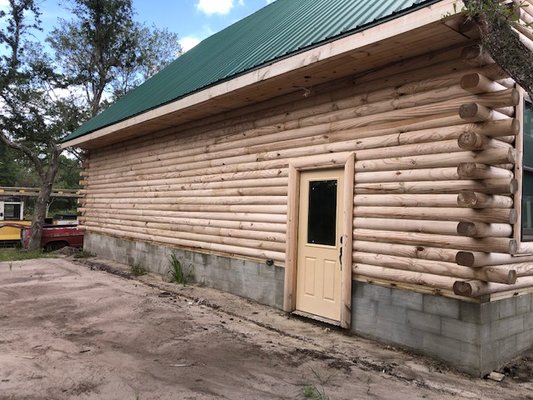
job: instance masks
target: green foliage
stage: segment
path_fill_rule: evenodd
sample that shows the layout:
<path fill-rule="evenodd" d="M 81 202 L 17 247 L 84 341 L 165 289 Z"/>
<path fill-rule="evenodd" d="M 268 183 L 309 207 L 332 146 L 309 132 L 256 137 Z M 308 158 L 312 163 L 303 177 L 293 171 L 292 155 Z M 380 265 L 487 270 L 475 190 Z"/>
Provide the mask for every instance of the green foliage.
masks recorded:
<path fill-rule="evenodd" d="M 146 271 L 145 267 L 141 264 L 137 262 L 130 266 L 130 271 L 133 276 L 141 276 L 147 274 L 147 269 Z"/>
<path fill-rule="evenodd" d="M 60 25 L 53 30 L 47 40 L 55 52 L 55 60 L 71 83 L 79 86 L 86 95 L 87 115 L 94 116 L 106 105 L 106 92 L 114 101 L 152 75 L 175 58 L 180 50 L 177 35 L 166 30 L 159 30 L 155 27 L 149 28 L 135 21 L 132 0 L 71 0 L 72 20 L 60 20 Z"/>
<path fill-rule="evenodd" d="M 29 259 L 44 258 L 50 257 L 51 255 L 43 252 L 42 250 L 29 251 L 18 249 L 0 249 L 0 262 L 25 260 Z"/>
<path fill-rule="evenodd" d="M 302 394 L 304 399 L 315 400 L 328 400 L 328 398 L 323 390 L 321 392 L 316 386 L 312 385 L 305 385 L 302 390 Z"/>
<path fill-rule="evenodd" d="M 190 265 L 186 271 L 183 267 L 181 262 L 174 253 L 171 253 L 169 257 L 170 264 L 169 269 L 169 273 L 171 281 L 180 284 L 186 285 L 192 278 L 192 269 Z"/>

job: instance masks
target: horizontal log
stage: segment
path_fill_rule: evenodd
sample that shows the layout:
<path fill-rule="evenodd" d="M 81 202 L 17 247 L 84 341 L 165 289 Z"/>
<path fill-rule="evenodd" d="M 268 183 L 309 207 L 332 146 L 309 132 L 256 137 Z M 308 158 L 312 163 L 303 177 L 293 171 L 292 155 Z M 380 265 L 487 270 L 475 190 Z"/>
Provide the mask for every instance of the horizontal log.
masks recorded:
<path fill-rule="evenodd" d="M 473 73 L 462 76 L 460 85 L 463 89 L 468 91 L 474 94 L 489 92 L 495 92 L 506 89 L 506 87 L 491 80 L 479 73 Z"/>
<path fill-rule="evenodd" d="M 198 242 L 190 240 L 178 239 L 170 237 L 159 237 L 155 238 L 153 235 L 130 232 L 127 233 L 117 230 L 106 228 L 86 227 L 85 230 L 123 239 L 128 239 L 139 240 L 151 243 L 158 243 L 171 245 L 198 250 L 198 249 L 218 252 L 229 256 L 239 255 L 261 260 L 272 259 L 283 264 L 285 255 L 284 252 L 271 251 L 257 248 L 249 248 L 233 245 L 227 245 L 223 244 Z"/>
<path fill-rule="evenodd" d="M 167 229 L 146 228 L 141 228 L 130 226 L 126 227 L 106 224 L 91 223 L 90 225 L 87 224 L 83 225 L 87 228 L 91 228 L 107 230 L 111 229 L 115 231 L 121 232 L 126 236 L 132 233 L 138 234 L 149 235 L 155 240 L 168 237 L 195 243 L 198 247 L 204 244 L 221 244 L 235 246 L 240 246 L 248 248 L 254 248 L 259 250 L 264 249 L 264 250 L 282 252 L 285 250 L 285 243 L 270 241 L 229 237 L 217 235 L 175 231 L 171 231 Z"/>
<path fill-rule="evenodd" d="M 78 220 L 83 222 L 88 221 L 92 221 L 102 223 L 108 222 L 112 224 L 116 221 L 120 224 L 126 224 L 130 222 L 141 224 L 157 223 L 166 224 L 171 224 L 177 226 L 185 225 L 190 226 L 209 227 L 231 229 L 246 231 L 257 231 L 266 232 L 285 233 L 286 229 L 286 223 L 269 223 L 248 221 L 195 218 L 173 217 L 166 215 L 152 215 L 148 216 L 144 215 L 136 215 L 117 213 L 111 213 L 99 212 L 96 213 L 78 217 Z"/>
<path fill-rule="evenodd" d="M 460 163 L 457 168 L 457 175 L 462 179 L 509 179 L 514 177 L 514 173 L 506 169 L 495 167 L 489 166 L 484 164 L 476 163 Z M 517 188 L 516 188 L 509 193 L 514 193 Z M 512 181 L 513 184 L 516 184 L 516 181 Z"/>
<path fill-rule="evenodd" d="M 516 192 L 518 185 L 517 181 L 513 179 L 503 178 L 497 179 L 475 180 L 439 181 L 405 182 L 369 183 L 359 183 L 355 184 L 354 190 L 356 194 L 371 194 L 382 193 L 386 194 L 399 193 L 428 194 L 435 193 L 452 194 L 462 190 L 475 191 L 482 193 L 495 194 L 511 194 Z"/>
<path fill-rule="evenodd" d="M 468 122 L 476 122 L 506 119 L 508 116 L 492 109 L 477 103 L 468 103 L 460 106 L 459 111 L 459 116 L 464 120 Z"/>
<path fill-rule="evenodd" d="M 495 253 L 491 253 L 466 251 L 459 251 L 456 255 L 456 263 L 464 266 L 477 268 L 478 267 L 520 263 L 533 263 L 533 255 L 529 255 L 525 256 Z"/>
<path fill-rule="evenodd" d="M 455 208 L 413 207 L 384 207 L 356 206 L 353 211 L 355 217 L 382 218 L 411 219 L 430 220 L 437 220 L 461 222 L 475 222 L 498 223 L 514 224 L 517 220 L 517 212 L 513 209 L 495 209 L 479 210 L 463 208 Z"/>
<path fill-rule="evenodd" d="M 268 232 L 257 230 L 232 229 L 217 227 L 186 224 L 177 224 L 170 222 L 159 222 L 145 221 L 141 222 L 137 221 L 116 219 L 91 219 L 84 222 L 84 226 L 109 227 L 128 231 L 132 228 L 140 228 L 153 229 L 161 231 L 178 232 L 177 238 L 182 234 L 191 233 L 196 234 L 225 237 L 226 238 L 237 238 L 250 239 L 262 241 L 285 243 L 286 239 L 285 233 L 272 232 Z M 185 235 L 186 239 L 189 236 Z"/>
<path fill-rule="evenodd" d="M 360 195 L 358 194 L 354 196 L 354 206 L 370 206 L 415 207 L 445 207 L 452 208 L 456 206 L 456 201 L 457 197 L 453 194 L 372 194 Z"/>
<path fill-rule="evenodd" d="M 511 237 L 513 232 L 512 225 L 508 224 L 491 224 L 476 222 L 477 223 L 469 222 L 459 222 L 457 225 L 457 232 L 459 235 L 471 237 L 475 238 L 492 237 Z"/>
<path fill-rule="evenodd" d="M 493 195 L 489 195 L 482 193 L 471 191 L 463 191 L 458 194 L 457 199 L 457 204 L 459 207 L 463 207 L 479 209 L 486 208 L 513 208 L 513 201 L 512 197 L 506 196 Z"/>
<path fill-rule="evenodd" d="M 484 136 L 494 138 L 510 136 L 515 136 L 519 133 L 521 125 L 520 121 L 515 118 L 506 119 L 494 121 L 480 122 L 473 124 L 479 127 L 477 130 L 471 130 L 471 132 L 481 134 Z"/>
<path fill-rule="evenodd" d="M 239 213 L 268 214 L 272 215 L 279 214 L 286 214 L 287 209 L 287 205 L 221 205 L 215 204 L 211 205 L 189 204 L 146 204 L 140 209 L 132 204 L 115 204 L 99 203 L 80 208 L 80 211 L 99 210 L 118 212 L 117 209 L 121 212 L 126 212 L 129 210 L 140 215 L 147 211 L 157 211 L 165 213 L 174 212 L 184 212 L 191 213 L 195 212 L 206 213 Z"/>
<path fill-rule="evenodd" d="M 408 245 L 386 243 L 358 240 L 353 241 L 353 252 L 360 252 L 382 254 L 420 259 L 440 261 L 452 263 L 456 263 L 456 258 L 457 250 L 426 246 Z"/>
<path fill-rule="evenodd" d="M 443 180 L 447 181 L 452 180 L 459 180 L 460 178 L 457 173 L 457 169 L 452 167 L 446 168 L 434 168 L 414 170 L 402 170 L 373 172 L 358 172 L 356 175 L 355 180 L 357 184 L 368 183 L 402 182 L 419 181 L 432 181 Z"/>
<path fill-rule="evenodd" d="M 374 265 L 406 271 L 419 272 L 465 279 L 477 279 L 489 282 L 506 283 L 514 283 L 516 279 L 516 271 L 507 271 L 499 269 L 472 269 L 456 265 L 456 264 L 438 261 L 414 259 L 410 258 L 370 253 L 356 252 L 353 255 L 354 269 L 352 270 L 357 271 L 357 263 Z"/>
<path fill-rule="evenodd" d="M 431 274 L 408 271 L 404 271 L 400 274 L 394 269 L 359 263 L 353 268 L 353 276 L 356 281 L 360 277 L 365 277 L 371 279 L 393 281 L 396 287 L 398 283 L 402 283 L 421 286 L 425 288 L 431 288 L 448 290 L 452 290 L 455 278 Z"/>
<path fill-rule="evenodd" d="M 135 199 L 123 198 L 90 198 L 84 199 L 84 204 L 92 204 L 105 203 L 111 206 L 118 204 L 125 204 L 134 207 L 141 207 L 141 204 L 169 204 L 176 205 L 180 204 L 215 205 L 285 205 L 287 201 L 287 196 L 233 196 L 189 197 L 166 197 L 147 198 L 140 197 Z"/>
<path fill-rule="evenodd" d="M 477 239 L 465 237 L 440 235 L 411 232 L 406 232 L 401 235 L 398 235 L 390 231 L 384 231 L 365 229 L 354 229 L 353 233 L 355 240 L 375 241 L 389 243 L 413 245 L 437 247 L 452 249 L 504 253 L 515 254 L 518 246 L 515 240 L 504 238 L 489 238 Z"/>
<path fill-rule="evenodd" d="M 513 148 L 506 149 L 504 148 L 495 148 L 478 152 L 462 151 L 456 152 L 442 153 L 437 157 L 433 154 L 402 157 L 385 158 L 361 161 L 358 157 L 355 166 L 356 172 L 387 171 L 401 169 L 419 169 L 457 167 L 458 164 L 464 162 L 470 162 L 490 165 L 509 164 L 515 164 L 516 152 Z"/>
<path fill-rule="evenodd" d="M 277 207 L 273 210 L 264 213 L 239 211 L 240 207 L 231 207 L 221 212 L 217 206 L 218 211 L 208 210 L 193 211 L 189 210 L 179 211 L 156 208 L 151 210 L 134 210 L 127 208 L 116 210 L 111 210 L 104 206 L 101 208 L 80 208 L 79 211 L 88 218 L 99 217 L 99 216 L 106 217 L 116 215 L 132 217 L 135 216 L 141 218 L 156 218 L 154 217 L 171 218 L 200 219 L 207 218 L 220 221 L 224 221 L 255 222 L 259 223 L 266 222 L 280 224 L 286 224 L 286 209 L 278 210 Z"/>
<path fill-rule="evenodd" d="M 505 292 L 511 292 L 530 287 L 533 287 L 533 277 L 522 277 L 517 279 L 516 283 L 510 285 L 494 283 L 489 283 L 475 280 L 467 281 L 456 281 L 453 286 L 454 293 L 461 296 L 476 298 L 482 296 L 495 294 Z"/>
<path fill-rule="evenodd" d="M 418 220 L 382 218 L 375 218 L 355 217 L 353 220 L 353 227 L 355 228 L 383 230 L 405 232 L 416 232 L 431 233 L 445 235 L 457 235 L 457 223 L 452 221 L 426 220 Z"/>

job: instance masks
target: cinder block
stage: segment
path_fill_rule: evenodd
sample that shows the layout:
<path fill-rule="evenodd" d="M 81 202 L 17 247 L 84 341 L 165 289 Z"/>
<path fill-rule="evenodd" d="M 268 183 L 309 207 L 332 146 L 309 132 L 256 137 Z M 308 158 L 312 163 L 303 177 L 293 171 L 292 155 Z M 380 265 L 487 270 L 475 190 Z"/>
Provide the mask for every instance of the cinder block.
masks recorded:
<path fill-rule="evenodd" d="M 407 323 L 410 327 L 423 332 L 429 332 L 439 334 L 441 330 L 441 317 L 435 315 L 422 312 L 414 310 L 407 310 Z"/>
<path fill-rule="evenodd" d="M 501 319 L 497 320 L 490 323 L 490 328 L 491 340 L 496 341 L 507 337 L 512 336 L 524 331 L 524 319 L 523 315 Z"/>
<path fill-rule="evenodd" d="M 424 352 L 435 356 L 441 359 L 451 363 L 461 370 L 475 374 L 479 374 L 480 362 L 479 354 L 480 350 L 479 346 L 471 344 L 454 339 L 441 336 L 430 333 L 425 333 L 423 337 L 422 345 Z"/>
<path fill-rule="evenodd" d="M 366 284 L 364 288 L 364 297 L 369 298 L 383 304 L 392 304 L 392 297 L 391 290 L 392 289 L 372 284 Z"/>
<path fill-rule="evenodd" d="M 427 313 L 458 319 L 459 317 L 459 307 L 460 301 L 455 299 L 448 298 L 428 295 L 424 295 L 423 303 L 423 311 Z"/>
<path fill-rule="evenodd" d="M 355 300 L 352 304 L 352 329 L 353 331 L 365 334 L 372 335 L 375 333 L 377 326 L 376 322 L 377 310 L 377 306 L 376 302 L 369 299 L 353 299 Z"/>
<path fill-rule="evenodd" d="M 527 295 L 523 295 L 516 298 L 516 311 L 517 315 L 521 314 L 525 314 L 530 312 L 532 310 L 530 297 L 533 297 L 531 294 L 525 294 Z"/>
<path fill-rule="evenodd" d="M 460 310 L 459 319 L 466 322 L 470 323 L 483 324 L 490 320 L 490 310 L 487 303 L 475 303 L 460 301 Z"/>
<path fill-rule="evenodd" d="M 421 311 L 423 308 L 423 295 L 420 293 L 405 290 L 397 289 L 391 289 L 392 299 L 392 303 L 398 306 L 402 306 L 408 309 L 417 310 Z"/>
<path fill-rule="evenodd" d="M 518 354 L 519 352 L 517 348 L 517 335 L 510 335 L 495 342 L 495 345 L 493 346 L 493 350 L 497 355 L 497 360 L 503 360 L 512 358 Z"/>
<path fill-rule="evenodd" d="M 494 307 L 493 314 L 493 320 L 498 319 L 507 318 L 516 315 L 516 298 L 512 297 L 514 298 L 509 298 L 490 303 Z"/>
<path fill-rule="evenodd" d="M 378 301 L 377 304 L 378 308 L 377 309 L 377 318 L 379 321 L 383 320 L 390 321 L 396 324 L 401 324 L 406 325 L 407 319 L 407 311 L 405 307 L 401 306 L 397 306 L 390 304 Z"/>
<path fill-rule="evenodd" d="M 441 332 L 443 336 L 455 339 L 472 344 L 477 345 L 481 344 L 480 335 L 480 325 L 446 317 L 442 317 L 441 324 Z"/>
<path fill-rule="evenodd" d="M 523 332 L 516 335 L 516 348 L 518 352 L 520 352 L 533 348 L 533 332 L 531 331 L 527 331 L 527 330 Z"/>

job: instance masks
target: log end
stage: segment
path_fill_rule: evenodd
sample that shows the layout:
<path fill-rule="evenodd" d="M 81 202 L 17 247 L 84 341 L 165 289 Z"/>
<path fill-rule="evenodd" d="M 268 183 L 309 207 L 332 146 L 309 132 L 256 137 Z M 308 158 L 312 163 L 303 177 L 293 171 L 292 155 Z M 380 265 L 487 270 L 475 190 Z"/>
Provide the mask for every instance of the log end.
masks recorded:
<path fill-rule="evenodd" d="M 474 223 L 468 222 L 459 222 L 457 226 L 457 233 L 462 236 L 473 237 L 474 237 L 478 236 L 478 232 Z"/>
<path fill-rule="evenodd" d="M 456 253 L 455 259 L 457 264 L 463 266 L 471 267 L 474 265 L 475 261 L 475 257 L 473 253 L 464 251 L 460 251 Z"/>
<path fill-rule="evenodd" d="M 460 281 L 456 281 L 453 285 L 453 290 L 456 295 L 458 295 L 468 297 L 472 297 L 472 287 L 469 282 Z"/>
<path fill-rule="evenodd" d="M 467 191 L 463 191 L 458 194 L 457 199 L 457 204 L 459 207 L 474 208 L 478 205 L 478 198 L 475 192 Z"/>
<path fill-rule="evenodd" d="M 478 86 L 480 82 L 480 74 L 476 73 L 471 73 L 473 74 L 464 75 L 461 79 L 461 83 L 460 81 L 461 88 L 465 89 L 465 90 L 469 91 Z"/>

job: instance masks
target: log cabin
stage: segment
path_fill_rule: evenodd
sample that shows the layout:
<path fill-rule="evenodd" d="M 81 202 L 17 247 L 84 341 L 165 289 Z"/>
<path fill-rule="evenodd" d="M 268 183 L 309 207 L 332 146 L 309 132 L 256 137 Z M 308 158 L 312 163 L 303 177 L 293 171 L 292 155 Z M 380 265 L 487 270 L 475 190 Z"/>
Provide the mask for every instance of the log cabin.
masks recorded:
<path fill-rule="evenodd" d="M 279 0 L 208 38 L 65 138 L 62 147 L 80 147 L 87 151 L 82 180 L 84 196 L 79 209 L 86 234 L 85 250 L 126 263 L 140 263 L 152 271 L 166 274 L 171 253 L 193 271 L 195 281 L 381 341 L 414 349 L 445 361 L 466 372 L 481 376 L 533 346 L 533 109 L 523 90 L 482 50 L 477 30 L 461 13 L 461 4 L 453 0 L 401 0 L 377 3 L 360 0 Z M 525 47 L 533 51 L 533 33 L 526 25 L 533 20 L 533 4 L 521 8 L 518 1 L 507 1 L 523 22 L 517 33 Z"/>

